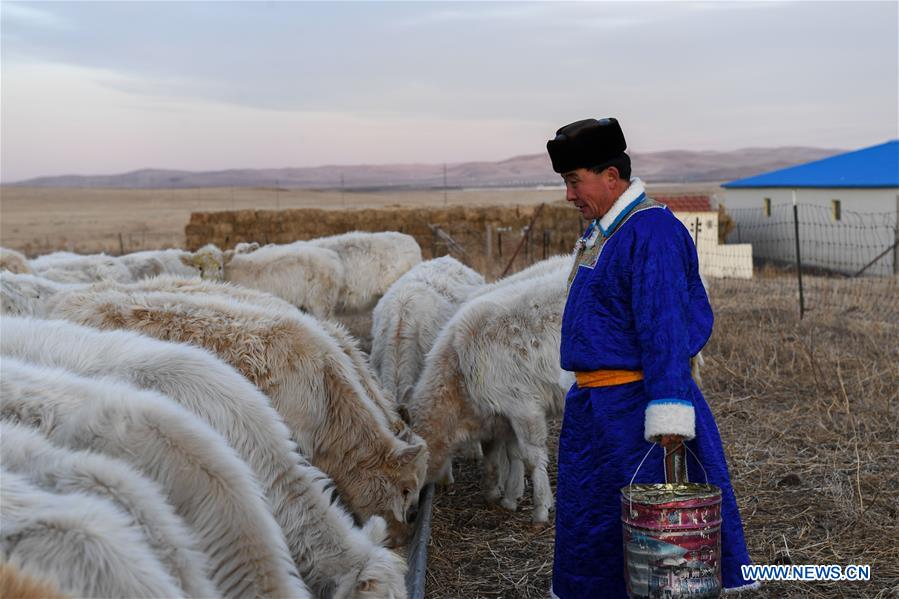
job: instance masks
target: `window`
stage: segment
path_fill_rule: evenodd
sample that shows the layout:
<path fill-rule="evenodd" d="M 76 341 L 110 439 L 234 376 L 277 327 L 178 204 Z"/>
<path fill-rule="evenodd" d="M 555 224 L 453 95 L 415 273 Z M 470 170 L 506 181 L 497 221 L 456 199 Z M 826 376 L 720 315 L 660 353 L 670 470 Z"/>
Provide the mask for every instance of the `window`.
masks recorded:
<path fill-rule="evenodd" d="M 763 201 L 764 209 L 764 214 L 767 218 L 771 216 L 771 198 L 770 198 L 765 197 Z"/>
<path fill-rule="evenodd" d="M 831 213 L 833 221 L 841 221 L 841 201 L 838 199 L 831 199 Z"/>

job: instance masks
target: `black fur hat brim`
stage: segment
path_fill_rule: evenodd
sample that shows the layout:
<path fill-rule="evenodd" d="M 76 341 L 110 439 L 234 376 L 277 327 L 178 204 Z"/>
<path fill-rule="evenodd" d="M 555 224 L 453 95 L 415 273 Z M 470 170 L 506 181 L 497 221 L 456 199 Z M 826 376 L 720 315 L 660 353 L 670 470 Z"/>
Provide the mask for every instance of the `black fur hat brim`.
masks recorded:
<path fill-rule="evenodd" d="M 604 164 L 617 159 L 626 149 L 626 141 L 617 119 L 613 118 L 598 119 L 586 119 L 569 124 L 557 130 L 555 138 L 547 142 L 547 148 L 552 162 L 553 170 L 559 174 L 582 168 L 589 168 Z"/>

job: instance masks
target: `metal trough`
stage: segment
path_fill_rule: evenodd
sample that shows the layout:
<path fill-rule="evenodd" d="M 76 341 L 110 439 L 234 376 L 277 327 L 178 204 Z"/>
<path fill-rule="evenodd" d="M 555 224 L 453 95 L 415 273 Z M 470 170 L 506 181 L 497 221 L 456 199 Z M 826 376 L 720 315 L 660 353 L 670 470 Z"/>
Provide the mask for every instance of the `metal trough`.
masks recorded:
<path fill-rule="evenodd" d="M 408 570 L 406 576 L 406 586 L 409 599 L 423 599 L 427 569 L 427 550 L 431 532 L 433 498 L 435 489 L 433 484 L 427 484 L 420 494 L 418 515 L 414 527 L 412 539 L 409 546 L 408 563 Z"/>

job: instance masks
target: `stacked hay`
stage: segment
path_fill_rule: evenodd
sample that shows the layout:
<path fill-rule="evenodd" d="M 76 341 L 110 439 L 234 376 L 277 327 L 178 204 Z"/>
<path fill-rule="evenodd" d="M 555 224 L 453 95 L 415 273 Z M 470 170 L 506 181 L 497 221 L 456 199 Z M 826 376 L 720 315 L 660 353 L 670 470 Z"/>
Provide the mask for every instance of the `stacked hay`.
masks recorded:
<path fill-rule="evenodd" d="M 187 249 L 196 249 L 210 242 L 226 250 L 241 242 L 287 243 L 355 231 L 398 231 L 415 237 L 427 259 L 451 253 L 470 266 L 489 274 L 497 274 L 511 257 L 538 206 L 456 206 L 440 208 L 403 209 L 399 208 L 367 209 L 338 211 L 317 209 L 267 210 L 251 210 L 192 213 L 185 231 Z M 556 202 L 544 206 L 517 261 L 516 269 L 549 255 L 570 252 L 583 226 L 579 214 L 564 202 Z M 436 225 L 454 241 L 455 246 L 434 231 Z"/>

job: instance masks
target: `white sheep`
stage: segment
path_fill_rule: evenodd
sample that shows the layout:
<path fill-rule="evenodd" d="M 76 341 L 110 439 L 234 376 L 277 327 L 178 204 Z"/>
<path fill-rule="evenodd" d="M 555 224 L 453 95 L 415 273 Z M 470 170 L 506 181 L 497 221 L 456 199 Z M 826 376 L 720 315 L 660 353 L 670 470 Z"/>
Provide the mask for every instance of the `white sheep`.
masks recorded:
<path fill-rule="evenodd" d="M 141 531 L 145 543 L 175 580 L 182 594 L 193 597 L 214 597 L 219 596 L 206 573 L 208 566 L 206 556 L 195 548 L 193 533 L 176 514 L 157 485 L 143 476 L 123 462 L 92 452 L 71 450 L 56 446 L 37 431 L 23 426 L 0 421 L 0 457 L 5 470 L 24 475 L 39 488 L 52 493 L 82 493 L 104 497 L 121 509 Z"/>
<path fill-rule="evenodd" d="M 467 302 L 445 326 L 426 359 L 424 369 L 409 404 L 413 429 L 427 442 L 431 456 L 426 480 L 435 481 L 445 471 L 454 451 L 466 442 L 503 438 L 506 425 L 513 432 L 523 461 L 530 471 L 533 484 L 534 506 L 533 518 L 536 523 L 546 523 L 553 501 L 547 473 L 547 416 L 561 412 L 564 397 L 558 383 L 561 372 L 559 361 L 561 319 L 566 293 L 567 272 L 558 271 L 504 286 Z"/>
<path fill-rule="evenodd" d="M 257 242 L 240 242 L 235 245 L 233 249 L 223 251 L 225 264 L 236 254 L 242 254 L 251 253 L 262 247 L 267 247 L 275 244 L 267 244 L 264 246 Z"/>
<path fill-rule="evenodd" d="M 60 283 L 87 283 L 101 281 L 129 282 L 134 278 L 129 268 L 117 258 L 103 254 L 85 255 L 63 255 L 51 255 L 34 259 L 29 262 L 33 273 Z M 49 256 L 56 256 L 52 261 Z"/>
<path fill-rule="evenodd" d="M 321 318 L 329 317 L 333 314 L 345 283 L 345 269 L 340 257 L 336 252 L 303 242 L 284 245 L 268 245 L 246 253 L 234 253 L 224 266 L 224 279 L 242 286 L 267 292 L 283 299 L 302 310 Z"/>
<path fill-rule="evenodd" d="M 404 522 L 413 515 L 426 466 L 428 450 L 422 445 L 410 445 L 395 437 L 386 418 L 365 393 L 348 358 L 315 319 L 296 310 L 293 314 L 267 309 L 221 297 L 165 293 L 131 293 L 110 289 L 102 291 L 78 291 L 55 294 L 48 302 L 47 315 L 99 328 L 122 328 L 138 331 L 163 340 L 188 342 L 209 349 L 239 371 L 271 398 L 273 405 L 289 427 L 304 456 L 334 479 L 341 496 L 362 523 L 376 513 L 387 520 L 393 541 L 401 543 L 408 531 Z"/>
<path fill-rule="evenodd" d="M 371 362 L 386 392 L 393 395 L 401 406 L 406 403 L 423 367 L 424 357 L 431 348 L 440 330 L 472 292 L 484 284 L 483 276 L 451 257 L 446 256 L 418 264 L 395 281 L 377 304 L 372 315 L 372 341 Z"/>
<path fill-rule="evenodd" d="M 210 564 L 210 577 L 223 597 L 266 595 L 309 597 L 308 592 L 293 563 L 280 528 L 276 524 L 249 468 L 214 430 L 167 397 L 108 379 L 89 379 L 66 371 L 28 364 L 7 356 L 0 361 L 0 418 L 36 427 L 56 444 L 75 449 L 89 449 L 126 462 L 159 485 L 178 514 L 192 528 Z"/>
<path fill-rule="evenodd" d="M 236 371 L 204 350 L 183 344 L 168 343 L 126 331 L 100 331 L 62 321 L 5 318 L 0 321 L 0 353 L 89 376 L 108 376 L 167 395 L 215 428 L 252 468 L 267 496 L 303 578 L 317 596 L 344 598 L 403 598 L 405 564 L 396 555 L 368 537 L 377 537 L 378 517 L 370 519 L 364 532 L 355 527 L 349 514 L 338 504 L 331 501 L 333 482 L 298 454 L 288 431 L 263 394 Z M 229 287 L 195 279 L 173 279 L 169 282 L 195 288 Z M 164 277 L 146 284 L 165 283 Z"/>
<path fill-rule="evenodd" d="M 26 257 L 20 252 L 8 248 L 0 247 L 0 270 L 5 270 L 13 273 L 26 274 L 32 273 Z"/>
<path fill-rule="evenodd" d="M 131 284 L 95 284 L 91 290 L 113 289 L 124 291 L 151 292 L 169 292 L 183 294 L 199 294 L 207 296 L 217 296 L 291 316 L 297 315 L 298 308 L 272 294 L 231 284 L 180 278 L 163 275 Z M 373 371 L 370 362 L 359 346 L 358 340 L 340 323 L 321 319 L 317 324 L 334 339 L 341 350 L 350 360 L 360 383 L 370 399 L 380 408 L 397 437 L 411 444 L 417 444 L 422 441 L 408 426 L 400 416 L 396 402 L 392 394 L 386 393 Z"/>
<path fill-rule="evenodd" d="M 120 261 L 128 267 L 135 281 L 163 274 L 173 275 L 183 277 L 199 277 L 210 280 L 221 280 L 223 276 L 223 252 L 213 244 L 209 244 L 194 252 L 190 252 L 180 249 L 149 250 L 126 254 L 120 257 Z"/>
<path fill-rule="evenodd" d="M 355 312 L 370 309 L 386 291 L 399 277 L 421 261 L 421 250 L 414 238 L 408 235 L 396 232 L 384 232 L 372 233 L 356 231 L 344 234 L 310 240 L 309 244 L 334 251 L 338 254 L 344 266 L 345 285 L 340 295 L 339 309 L 343 312 Z"/>
<path fill-rule="evenodd" d="M 54 263 L 61 261 L 65 261 L 73 259 L 81 258 L 83 255 L 67 251 L 56 251 L 47 254 L 43 254 L 29 260 L 29 265 L 32 269 L 37 268 L 43 269 L 49 267 Z"/>
<path fill-rule="evenodd" d="M 62 289 L 75 288 L 75 286 L 70 286 L 52 281 L 41 276 L 29 274 L 14 274 L 6 271 L 0 273 L 0 314 L 16 316 L 41 316 L 44 312 L 44 304 L 47 299 Z"/>
<path fill-rule="evenodd" d="M 66 594 L 77 597 L 141 597 L 152 599 L 183 596 L 179 586 L 146 544 L 140 531 L 121 510 L 104 498 L 82 493 L 51 493 L 40 489 L 25 476 L 4 469 L 0 469 L 0 562 L 11 564 L 23 574 L 33 579 L 46 581 Z"/>
<path fill-rule="evenodd" d="M 547 274 L 564 272 L 566 276 L 569 274 L 574 262 L 573 255 L 556 255 L 533 264 L 520 271 L 499 279 L 491 283 L 474 290 L 469 299 L 492 292 L 503 287 L 523 281 L 536 278 Z"/>

